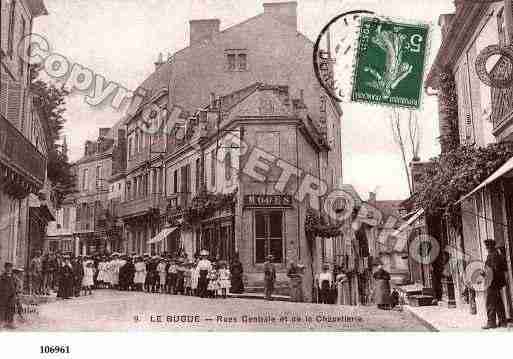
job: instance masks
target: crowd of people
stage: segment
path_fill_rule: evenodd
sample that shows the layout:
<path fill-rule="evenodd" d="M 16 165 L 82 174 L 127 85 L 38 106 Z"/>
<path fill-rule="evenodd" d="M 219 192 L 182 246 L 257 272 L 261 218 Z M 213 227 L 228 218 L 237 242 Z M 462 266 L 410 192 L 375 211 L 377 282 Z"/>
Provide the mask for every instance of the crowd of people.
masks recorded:
<path fill-rule="evenodd" d="M 226 298 L 229 292 L 234 293 L 242 293 L 244 289 L 242 277 L 243 273 L 242 264 L 237 258 L 230 263 L 222 260 L 218 261 L 210 257 L 208 251 L 203 250 L 191 260 L 185 255 L 172 256 L 165 253 L 161 255 L 130 255 L 115 253 L 107 255 L 78 256 L 74 258 L 70 255 L 49 253 L 44 255 L 37 253 L 31 261 L 29 270 L 30 288 L 29 293 L 39 295 L 49 295 L 52 291 L 57 292 L 57 297 L 67 299 L 83 295 L 91 295 L 93 289 L 115 289 L 125 291 L 142 291 L 152 293 L 160 293 L 190 295 L 213 298 L 218 297 Z"/>

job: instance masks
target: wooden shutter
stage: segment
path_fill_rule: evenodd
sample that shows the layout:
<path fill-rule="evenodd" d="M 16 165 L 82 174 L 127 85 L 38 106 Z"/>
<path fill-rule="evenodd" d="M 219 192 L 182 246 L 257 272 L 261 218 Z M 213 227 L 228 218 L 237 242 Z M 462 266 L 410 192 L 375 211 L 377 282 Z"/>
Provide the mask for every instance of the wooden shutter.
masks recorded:
<path fill-rule="evenodd" d="M 7 113 L 7 119 L 12 123 L 19 129 L 19 123 L 20 115 L 22 104 L 22 93 L 20 84 L 12 82 L 8 84 L 8 90 Z"/>
<path fill-rule="evenodd" d="M 0 114 L 7 118 L 7 113 L 8 93 L 8 85 L 9 81 L 6 77 L 2 76 L 0 83 Z"/>

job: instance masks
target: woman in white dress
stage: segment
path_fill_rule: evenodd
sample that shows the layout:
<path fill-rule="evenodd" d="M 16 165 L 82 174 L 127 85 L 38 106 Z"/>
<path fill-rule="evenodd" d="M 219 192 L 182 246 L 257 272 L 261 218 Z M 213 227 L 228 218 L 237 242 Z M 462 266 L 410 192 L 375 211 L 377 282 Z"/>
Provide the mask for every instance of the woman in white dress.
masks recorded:
<path fill-rule="evenodd" d="M 226 298 L 230 287 L 231 286 L 230 273 L 229 269 L 227 267 L 227 263 L 223 261 L 223 262 L 220 263 L 220 268 L 218 272 L 219 294 L 224 298 Z"/>
<path fill-rule="evenodd" d="M 112 267 L 111 268 L 111 283 L 113 287 L 117 287 L 119 283 L 119 271 L 121 266 L 121 262 L 119 258 L 118 254 L 113 254 L 114 258 L 112 262 L 111 263 Z"/>
<path fill-rule="evenodd" d="M 106 284 L 107 286 L 108 278 L 107 263 L 104 257 L 98 264 L 98 271 L 99 271 L 97 279 L 98 284 L 100 288 L 105 288 Z"/>
<path fill-rule="evenodd" d="M 90 296 L 92 293 L 92 288 L 94 284 L 94 267 L 92 261 L 87 261 L 84 268 L 84 275 L 82 279 L 82 286 L 84 290 L 84 295 L 88 295 L 87 294 L 88 291 Z"/>
<path fill-rule="evenodd" d="M 137 257 L 135 265 L 135 270 L 134 283 L 138 292 L 143 290 L 143 286 L 146 280 L 146 263 L 140 258 L 142 257 Z"/>

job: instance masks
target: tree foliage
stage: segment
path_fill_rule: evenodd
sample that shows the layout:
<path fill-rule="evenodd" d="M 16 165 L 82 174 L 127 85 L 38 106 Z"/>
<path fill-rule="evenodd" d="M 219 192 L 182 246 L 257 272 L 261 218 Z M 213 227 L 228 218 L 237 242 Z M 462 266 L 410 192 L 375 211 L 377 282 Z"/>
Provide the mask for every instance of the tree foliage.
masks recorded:
<path fill-rule="evenodd" d="M 458 200 L 476 187 L 513 156 L 513 142 L 501 142 L 482 147 L 478 147 L 470 145 L 456 147 L 431 160 L 431 164 L 421 180 L 420 189 L 415 195 L 415 205 L 424 209 L 428 215 L 434 216 L 447 214 L 454 224 L 458 223 L 459 209 L 455 204 Z"/>
<path fill-rule="evenodd" d="M 58 203 L 59 204 L 65 196 L 73 191 L 74 185 L 74 178 L 66 151 L 60 141 L 63 128 L 66 120 L 64 116 L 66 110 L 65 103 L 65 99 L 69 92 L 62 87 L 55 86 L 55 84 L 47 83 L 39 78 L 39 68 L 35 67 L 31 69 L 31 90 L 37 97 L 38 110 L 43 121 L 46 121 L 48 128 L 47 134 L 48 152 L 47 176 L 52 184 Z"/>

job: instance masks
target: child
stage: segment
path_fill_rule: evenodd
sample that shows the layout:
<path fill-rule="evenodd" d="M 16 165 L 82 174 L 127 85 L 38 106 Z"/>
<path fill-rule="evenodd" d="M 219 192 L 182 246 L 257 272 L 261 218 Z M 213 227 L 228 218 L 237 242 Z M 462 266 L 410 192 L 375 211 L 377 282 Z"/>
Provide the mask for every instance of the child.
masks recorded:
<path fill-rule="evenodd" d="M 212 268 L 209 272 L 207 277 L 209 281 L 207 287 L 208 295 L 211 299 L 216 297 L 216 293 L 219 287 L 218 284 L 218 272 L 216 268 L 216 264 L 212 262 Z"/>
<path fill-rule="evenodd" d="M 227 267 L 227 263 L 223 261 L 223 262 L 220 263 L 220 268 L 218 273 L 219 281 L 219 286 L 220 294 L 221 294 L 223 298 L 227 298 L 228 290 L 231 286 L 230 273 L 229 269 Z"/>
<path fill-rule="evenodd" d="M 92 295 L 92 287 L 94 284 L 94 269 L 92 261 L 88 261 L 85 267 L 84 268 L 84 275 L 82 279 L 82 286 L 84 290 L 84 295 L 87 295 L 87 292 L 89 292 L 89 295 Z"/>
<path fill-rule="evenodd" d="M 176 283 L 177 275 L 177 269 L 176 260 L 172 259 L 169 266 L 168 271 L 167 281 L 168 289 L 168 293 L 173 294 L 175 294 Z"/>

